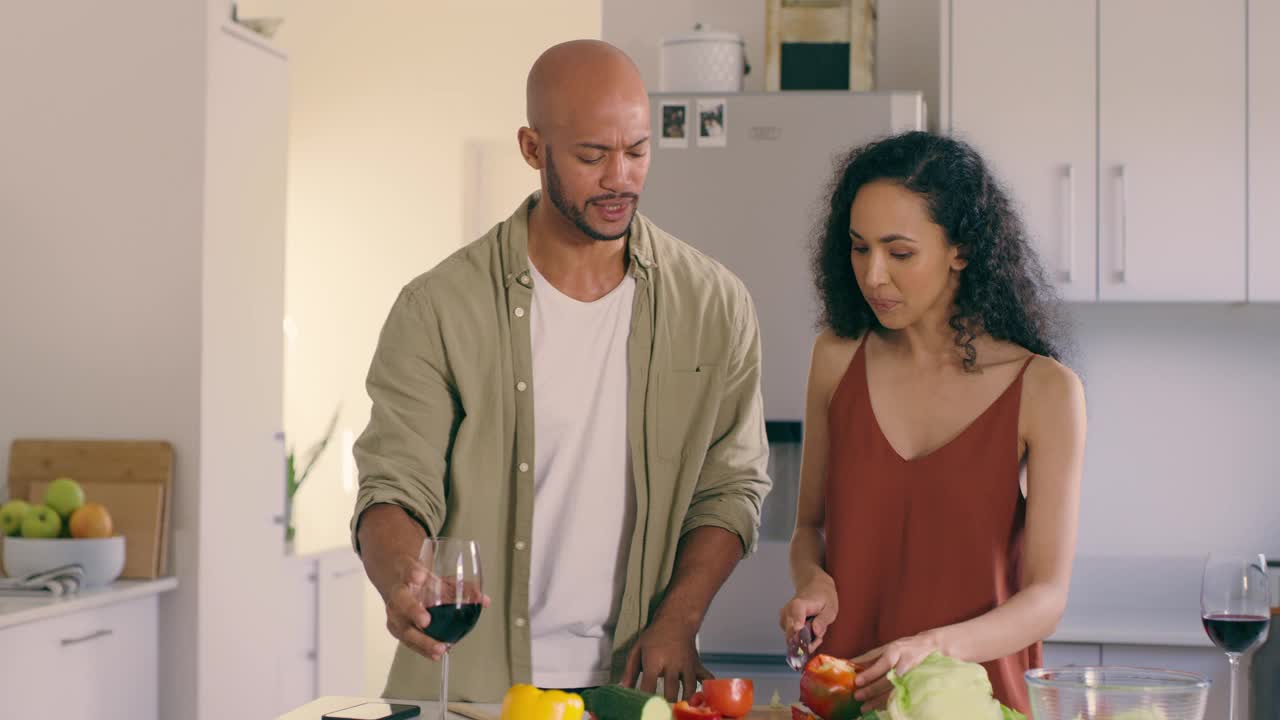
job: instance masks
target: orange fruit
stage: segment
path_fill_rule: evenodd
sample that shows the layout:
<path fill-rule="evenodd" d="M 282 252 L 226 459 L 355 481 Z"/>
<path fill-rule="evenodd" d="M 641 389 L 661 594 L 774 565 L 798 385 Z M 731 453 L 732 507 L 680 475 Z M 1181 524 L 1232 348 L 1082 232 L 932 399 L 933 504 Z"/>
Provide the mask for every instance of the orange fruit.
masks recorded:
<path fill-rule="evenodd" d="M 78 509 L 71 515 L 69 523 L 70 532 L 73 538 L 106 538 L 111 536 L 113 531 L 113 525 L 111 517 L 104 505 L 90 501 Z"/>

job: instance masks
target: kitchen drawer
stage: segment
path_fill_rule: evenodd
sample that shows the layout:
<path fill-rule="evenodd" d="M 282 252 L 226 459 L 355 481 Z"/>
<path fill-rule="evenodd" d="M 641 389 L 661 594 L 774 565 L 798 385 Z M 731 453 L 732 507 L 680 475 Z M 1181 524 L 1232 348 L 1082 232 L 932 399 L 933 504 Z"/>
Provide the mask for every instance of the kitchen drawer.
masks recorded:
<path fill-rule="evenodd" d="M 283 712 L 306 703 L 323 693 L 317 692 L 316 677 L 317 655 L 317 561 L 311 556 L 292 556 L 285 559 L 282 564 L 280 624 L 276 640 L 278 644 L 278 711 Z"/>
<path fill-rule="evenodd" d="M 319 696 L 358 696 L 364 694 L 364 617 L 365 589 L 368 584 L 361 561 L 348 547 L 316 555 L 291 556 L 283 562 L 282 601 L 283 612 L 278 635 L 279 711 L 283 712 L 306 703 Z"/>
<path fill-rule="evenodd" d="M 317 646 L 316 695 L 360 695 L 364 693 L 364 615 L 365 587 L 368 583 L 362 562 L 355 553 L 346 548 L 321 555 L 317 560 L 316 629 L 315 641 Z"/>
<path fill-rule="evenodd" d="M 6 628 L 0 632 L 0 694 L 4 699 L 4 717 L 57 717 L 61 720 L 155 720 L 158 716 L 158 599 L 155 595 Z"/>

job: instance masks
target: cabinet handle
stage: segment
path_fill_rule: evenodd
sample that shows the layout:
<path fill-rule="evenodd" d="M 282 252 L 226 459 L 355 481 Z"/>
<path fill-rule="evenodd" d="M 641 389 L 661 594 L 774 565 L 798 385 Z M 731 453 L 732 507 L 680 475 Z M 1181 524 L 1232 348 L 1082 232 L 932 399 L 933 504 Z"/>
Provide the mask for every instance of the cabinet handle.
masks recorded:
<path fill-rule="evenodd" d="M 109 629 L 101 629 L 84 636 L 73 638 L 63 638 L 60 642 L 63 647 L 91 641 L 103 637 L 108 636 L 113 634 L 113 630 Z"/>
<path fill-rule="evenodd" d="M 285 519 L 283 514 L 272 515 L 272 523 L 279 526 L 283 526 L 285 522 Z"/>
<path fill-rule="evenodd" d="M 1074 264 L 1074 216 L 1075 208 L 1074 175 L 1073 165 L 1069 163 L 1065 167 L 1063 173 L 1063 182 L 1066 191 L 1064 206 L 1063 241 L 1065 256 L 1063 269 L 1059 272 L 1059 280 L 1064 283 L 1071 283 Z"/>
<path fill-rule="evenodd" d="M 1119 206 L 1118 211 L 1119 228 L 1117 243 L 1117 252 L 1116 269 L 1114 273 L 1115 282 L 1125 283 L 1127 264 L 1127 178 L 1125 164 L 1117 165 L 1116 173 L 1118 185 Z"/>

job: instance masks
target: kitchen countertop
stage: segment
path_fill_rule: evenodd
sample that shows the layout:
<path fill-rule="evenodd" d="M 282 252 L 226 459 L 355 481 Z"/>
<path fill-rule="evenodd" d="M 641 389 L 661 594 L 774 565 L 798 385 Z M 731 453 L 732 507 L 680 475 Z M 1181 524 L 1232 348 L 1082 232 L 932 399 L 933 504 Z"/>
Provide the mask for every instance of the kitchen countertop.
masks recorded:
<path fill-rule="evenodd" d="M 1144 609 L 1096 606 L 1069 606 L 1055 632 L 1048 638 L 1048 642 L 1196 647 L 1213 648 L 1202 626 L 1198 608 L 1181 609 L 1161 608 Z"/>
<path fill-rule="evenodd" d="M 49 596 L 20 596 L 0 595 L 0 629 L 12 626 L 94 608 L 136 598 L 166 592 L 177 587 L 178 579 L 171 577 L 154 580 L 122 580 L 103 587 L 84 589 L 73 595 L 55 597 Z"/>
<path fill-rule="evenodd" d="M 379 698 L 368 698 L 349 696 L 324 696 L 280 716 L 275 720 L 319 720 L 323 714 L 341 710 L 365 702 L 383 702 L 416 705 L 422 709 L 420 717 L 424 720 L 438 720 L 436 713 L 439 704 L 435 701 L 390 700 Z M 496 719 L 500 712 L 500 704 L 476 704 L 467 706 L 485 715 Z M 452 712 L 449 715 L 449 720 L 475 720 Z"/>

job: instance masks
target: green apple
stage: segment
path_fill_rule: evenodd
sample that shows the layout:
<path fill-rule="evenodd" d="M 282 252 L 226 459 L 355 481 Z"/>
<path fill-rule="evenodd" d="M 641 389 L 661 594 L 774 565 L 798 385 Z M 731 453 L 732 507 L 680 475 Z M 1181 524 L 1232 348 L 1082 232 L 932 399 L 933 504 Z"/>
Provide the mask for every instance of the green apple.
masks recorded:
<path fill-rule="evenodd" d="M 51 508 L 64 518 L 68 517 L 85 503 L 85 495 L 81 486 L 69 477 L 61 477 L 54 480 L 46 490 L 45 499 L 45 505 Z"/>
<path fill-rule="evenodd" d="M 35 505 L 27 512 L 22 523 L 22 537 L 27 538 L 57 538 L 62 528 L 62 520 L 58 513 L 46 505 Z"/>
<path fill-rule="evenodd" d="M 0 506 L 0 535 L 11 536 L 19 535 L 24 517 L 31 507 L 28 503 L 20 499 L 13 499 Z"/>

